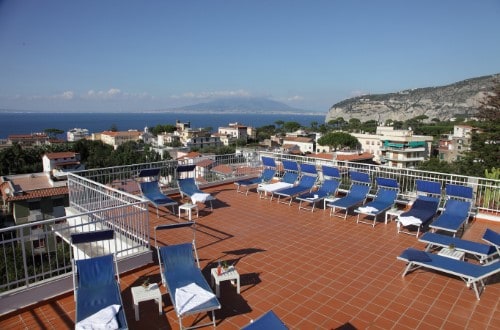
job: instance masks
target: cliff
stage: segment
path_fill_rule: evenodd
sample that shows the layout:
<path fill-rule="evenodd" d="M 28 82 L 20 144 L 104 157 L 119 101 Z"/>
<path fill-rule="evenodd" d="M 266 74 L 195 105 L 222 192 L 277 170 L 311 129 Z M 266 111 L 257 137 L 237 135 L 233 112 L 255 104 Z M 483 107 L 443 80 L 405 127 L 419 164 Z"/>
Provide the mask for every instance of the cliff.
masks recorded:
<path fill-rule="evenodd" d="M 500 73 L 466 80 L 444 86 L 413 89 L 393 93 L 361 96 L 345 100 L 333 105 L 326 116 L 325 122 L 340 117 L 347 121 L 352 118 L 356 118 L 362 121 L 373 120 L 384 122 L 389 119 L 402 121 L 422 115 L 426 115 L 430 119 L 437 118 L 441 120 L 447 120 L 458 115 L 473 116 L 485 95 L 492 90 L 495 83 L 500 83 Z"/>

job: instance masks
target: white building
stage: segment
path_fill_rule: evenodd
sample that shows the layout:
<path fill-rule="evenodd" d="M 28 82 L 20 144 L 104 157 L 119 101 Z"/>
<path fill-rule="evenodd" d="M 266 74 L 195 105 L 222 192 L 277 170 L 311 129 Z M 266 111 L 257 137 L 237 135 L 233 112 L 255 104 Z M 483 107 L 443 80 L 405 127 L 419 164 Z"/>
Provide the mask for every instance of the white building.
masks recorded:
<path fill-rule="evenodd" d="M 131 130 L 129 131 L 119 131 L 115 132 L 111 131 L 105 131 L 100 134 L 100 140 L 104 143 L 113 146 L 115 149 L 122 144 L 127 142 L 132 141 L 136 142 L 141 139 L 142 133 L 136 130 Z"/>
<path fill-rule="evenodd" d="M 396 130 L 392 127 L 382 127 L 377 127 L 376 134 L 352 133 L 350 134 L 357 138 L 361 145 L 362 151 L 371 153 L 374 157 L 374 161 L 388 166 L 400 168 L 412 168 L 429 158 L 431 154 L 433 137 L 429 136 L 414 135 L 412 130 Z"/>
<path fill-rule="evenodd" d="M 88 129 L 78 128 L 73 128 L 67 132 L 67 141 L 73 142 L 76 141 L 83 139 L 85 139 L 89 136 L 89 132 Z"/>

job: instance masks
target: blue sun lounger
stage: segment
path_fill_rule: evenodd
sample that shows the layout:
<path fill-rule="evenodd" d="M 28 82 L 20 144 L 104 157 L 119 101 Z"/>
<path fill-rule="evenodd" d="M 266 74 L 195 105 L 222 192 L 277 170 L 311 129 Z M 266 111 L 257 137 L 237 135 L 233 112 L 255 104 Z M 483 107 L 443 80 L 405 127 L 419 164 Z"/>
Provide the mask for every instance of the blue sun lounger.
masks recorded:
<path fill-rule="evenodd" d="M 76 322 L 75 326 L 77 329 L 94 327 L 104 329 L 106 325 L 113 325 L 120 329 L 127 329 L 128 327 L 123 305 L 119 283 L 119 276 L 116 259 L 114 254 L 109 254 L 76 260 L 76 255 L 82 255 L 72 249 L 78 249 L 80 244 L 84 245 L 95 244 L 95 250 L 102 250 L 98 242 L 114 239 L 114 230 L 104 230 L 84 233 L 72 234 L 71 236 L 72 252 L 73 282 L 76 305 Z M 104 324 L 104 316 L 107 316 L 108 323 Z"/>
<path fill-rule="evenodd" d="M 160 187 L 158 178 L 159 178 L 160 171 L 159 167 L 154 169 L 146 169 L 139 171 L 138 177 L 142 180 L 146 179 L 150 181 L 140 181 L 139 184 L 142 195 L 152 204 L 156 207 L 157 218 L 159 214 L 157 209 L 162 206 L 172 206 L 172 212 L 175 216 L 175 207 L 178 203 L 166 195 L 162 193 Z"/>
<path fill-rule="evenodd" d="M 195 223 L 175 223 L 177 224 L 163 225 L 155 227 L 155 244 L 157 251 L 162 282 L 165 286 L 170 296 L 170 299 L 179 321 L 180 329 L 186 329 L 195 328 L 207 325 L 212 325 L 215 329 L 215 310 L 220 309 L 221 306 L 216 296 L 200 270 L 199 260 L 196 248 L 195 239 Z M 177 228 L 190 227 L 193 229 L 193 241 L 189 243 L 184 243 L 165 246 L 158 246 L 157 231 L 164 230 L 179 229 Z M 207 312 L 211 314 L 212 321 L 205 324 L 196 324 L 191 327 L 184 327 L 182 323 L 183 317 L 196 314 L 204 313 Z"/>
<path fill-rule="evenodd" d="M 357 223 L 363 223 L 370 224 L 375 228 L 377 217 L 384 214 L 388 210 L 394 206 L 399 191 L 399 187 L 398 183 L 395 179 L 383 178 L 376 178 L 377 187 L 377 192 L 374 200 L 362 206 L 355 210 L 356 213 L 358 213 L 357 219 Z M 373 217 L 373 221 L 369 221 L 366 217 Z M 362 215 L 366 216 L 363 218 L 359 217 Z"/>
<path fill-rule="evenodd" d="M 273 179 L 276 174 L 276 164 L 274 158 L 268 157 L 262 157 L 262 164 L 264 168 L 260 176 L 259 177 L 245 180 L 239 180 L 234 183 L 237 187 L 237 193 L 244 193 L 247 195 L 249 190 L 256 187 L 260 184 L 269 182 Z M 244 192 L 240 189 L 246 188 L 246 191 Z"/>
<path fill-rule="evenodd" d="M 441 187 L 439 182 L 416 180 L 417 198 L 411 206 L 409 211 L 402 213 L 397 220 L 397 232 L 412 235 L 418 237 L 421 229 L 423 229 L 435 216 L 438 210 L 441 199 Z M 416 234 L 411 231 L 415 226 L 417 229 Z"/>
<path fill-rule="evenodd" d="M 280 181 L 272 183 L 267 184 L 265 183 L 258 186 L 257 190 L 261 199 L 266 199 L 268 194 L 271 194 L 270 200 L 273 200 L 274 192 L 281 189 L 290 187 L 294 186 L 297 181 L 299 177 L 299 168 L 297 163 L 293 161 L 286 160 L 282 160 L 282 165 L 284 173 Z"/>
<path fill-rule="evenodd" d="M 423 251 L 416 250 L 412 248 L 408 248 L 399 256 L 396 258 L 408 263 L 402 275 L 404 277 L 408 273 L 419 268 L 425 268 L 456 276 L 462 279 L 468 287 L 472 286 L 475 292 L 477 298 L 479 301 L 481 292 L 484 290 L 486 283 L 485 284 L 486 279 L 500 272 L 500 262 L 496 262 L 484 265 L 475 264 Z"/>
<path fill-rule="evenodd" d="M 490 229 L 486 229 L 482 239 L 491 244 L 486 244 L 440 234 L 427 232 L 419 239 L 419 241 L 427 244 L 425 251 L 429 251 L 442 248 L 447 248 L 452 245 L 453 245 L 456 250 L 461 251 L 476 258 L 481 263 L 488 263 L 493 261 L 500 256 L 500 234 L 495 232 Z"/>
<path fill-rule="evenodd" d="M 350 189 L 346 196 L 327 204 L 327 206 L 331 208 L 330 212 L 330 216 L 335 216 L 343 218 L 345 220 L 347 217 L 348 211 L 356 206 L 365 202 L 367 197 L 370 190 L 371 184 L 369 175 L 361 172 L 352 171 L 349 173 L 352 183 Z M 336 214 L 336 209 L 338 209 L 344 212 L 342 216 Z"/>
<path fill-rule="evenodd" d="M 270 310 L 258 318 L 242 328 L 242 330 L 287 330 L 288 328 L 278 317 L 272 310 Z"/>
<path fill-rule="evenodd" d="M 316 203 L 321 201 L 328 197 L 332 197 L 335 196 L 340 184 L 341 177 L 338 169 L 336 168 L 323 165 L 322 167 L 323 181 L 318 189 L 315 191 L 302 194 L 295 198 L 300 201 L 299 205 L 299 209 L 311 210 L 313 213 Z M 306 206 L 302 206 L 303 203 L 308 204 L 312 204 L 311 209 Z"/>
<path fill-rule="evenodd" d="M 307 164 L 300 164 L 300 174 L 301 176 L 298 183 L 292 187 L 280 189 L 273 192 L 273 196 L 275 193 L 278 197 L 278 203 L 282 203 L 287 204 L 290 206 L 294 197 L 299 195 L 305 192 L 310 192 L 314 186 L 317 180 L 317 171 L 315 165 Z M 283 201 L 280 199 L 283 198 Z M 288 199 L 288 202 L 285 201 Z"/>
<path fill-rule="evenodd" d="M 447 184 L 445 189 L 447 201 L 444 206 L 444 211 L 433 222 L 429 227 L 436 231 L 444 231 L 453 233 L 453 237 L 462 227 L 465 231 L 465 224 L 468 220 L 472 205 L 473 191 L 472 187 Z"/>
<path fill-rule="evenodd" d="M 204 203 L 209 202 L 212 210 L 213 208 L 212 202 L 215 198 L 213 196 L 200 190 L 196 182 L 194 177 L 190 177 L 182 178 L 178 177 L 177 181 L 181 198 L 190 197 L 191 203 L 195 204 L 199 202 Z M 177 167 L 177 172 L 179 176 L 185 173 L 194 172 L 196 165 L 181 165 Z"/>

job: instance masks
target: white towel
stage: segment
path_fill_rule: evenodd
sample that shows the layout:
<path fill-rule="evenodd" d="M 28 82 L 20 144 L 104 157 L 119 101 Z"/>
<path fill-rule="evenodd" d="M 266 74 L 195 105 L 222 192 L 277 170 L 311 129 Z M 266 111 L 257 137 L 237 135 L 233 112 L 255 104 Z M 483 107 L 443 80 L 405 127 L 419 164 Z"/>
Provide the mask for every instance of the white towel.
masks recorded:
<path fill-rule="evenodd" d="M 359 207 L 358 210 L 359 211 L 362 213 L 371 213 L 378 212 L 378 209 L 374 207 L 370 206 L 367 206 L 363 207 Z"/>
<path fill-rule="evenodd" d="M 191 198 L 192 202 L 194 203 L 201 202 L 199 203 L 204 203 L 208 200 L 211 195 L 207 193 L 196 193 L 191 196 Z"/>
<path fill-rule="evenodd" d="M 118 329 L 119 326 L 116 317 L 116 315 L 121 307 L 120 305 L 115 304 L 104 308 L 92 315 L 83 320 L 76 323 L 74 328 L 77 330 L 82 330 L 107 329 Z"/>
<path fill-rule="evenodd" d="M 405 216 L 401 217 L 401 215 L 398 219 L 398 220 L 403 226 L 414 225 L 421 225 L 422 223 L 421 219 L 418 218 L 413 216 Z"/>
<path fill-rule="evenodd" d="M 213 293 L 206 290 L 194 283 L 176 289 L 175 294 L 176 308 L 179 314 L 183 314 L 191 310 L 215 297 Z"/>

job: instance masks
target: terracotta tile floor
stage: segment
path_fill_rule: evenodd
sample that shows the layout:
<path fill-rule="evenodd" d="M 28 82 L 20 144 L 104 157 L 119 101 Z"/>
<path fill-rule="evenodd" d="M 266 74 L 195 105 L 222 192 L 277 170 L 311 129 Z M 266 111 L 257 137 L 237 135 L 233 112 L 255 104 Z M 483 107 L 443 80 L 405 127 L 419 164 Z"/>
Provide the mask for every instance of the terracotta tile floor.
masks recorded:
<path fill-rule="evenodd" d="M 221 329 L 237 329 L 271 309 L 292 329 L 500 329 L 500 277 L 491 278 L 479 301 L 460 279 L 424 270 L 418 270 L 402 278 L 401 274 L 406 264 L 395 259 L 407 247 L 424 248 L 413 236 L 397 234 L 395 222 L 387 224 L 380 223 L 374 228 L 365 224 L 356 224 L 354 215 L 344 219 L 330 217 L 328 212 L 319 209 L 314 212 L 300 211 L 295 203 L 290 206 L 259 199 L 254 191 L 247 196 L 235 192 L 234 185 L 228 184 L 209 189 L 217 198 L 213 212 L 207 209 L 201 210 L 197 228 L 197 247 L 203 271 L 208 281 L 210 269 L 220 259 L 234 263 L 241 275 L 241 295 L 227 282 L 221 283 L 221 299 L 222 309 L 216 312 L 217 327 Z M 177 329 L 178 323 L 168 295 L 162 286 L 164 315 L 158 315 L 157 305 L 153 301 L 141 302 L 140 307 L 140 321 L 135 321 L 130 288 L 141 283 L 144 275 L 160 283 L 158 264 L 152 264 L 122 276 L 122 291 L 129 327 L 133 329 Z M 75 307 L 72 293 L 70 293 L 52 300 L 0 317 L 0 329 L 57 329 L 74 327 Z M 500 232 L 500 223 L 477 220 L 471 223 L 463 238 L 479 240 L 487 226 Z M 159 234 L 160 242 L 172 244 L 191 240 L 191 231 L 179 229 L 175 232 L 165 231 Z M 150 208 L 150 228 L 158 224 L 177 222 L 178 218 L 163 212 L 157 220 L 155 209 Z M 204 314 L 197 318 L 185 318 L 184 325 L 208 321 L 208 316 Z"/>

